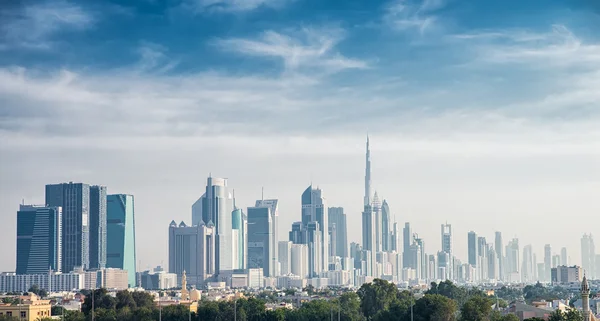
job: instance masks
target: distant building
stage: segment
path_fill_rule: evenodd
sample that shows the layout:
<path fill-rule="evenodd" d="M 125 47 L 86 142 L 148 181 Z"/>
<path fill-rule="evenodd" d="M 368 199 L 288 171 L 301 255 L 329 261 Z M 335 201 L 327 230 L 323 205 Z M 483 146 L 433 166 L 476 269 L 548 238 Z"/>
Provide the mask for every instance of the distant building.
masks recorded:
<path fill-rule="evenodd" d="M 71 271 L 76 267 L 82 267 L 86 269 L 90 267 L 90 186 L 86 183 L 66 183 L 50 185 L 46 185 L 46 205 L 52 207 L 62 207 L 63 211 L 62 216 L 62 271 L 67 272 Z"/>
<path fill-rule="evenodd" d="M 119 291 L 127 289 L 129 287 L 128 278 L 128 271 L 120 269 L 112 268 L 104 268 L 104 269 L 85 271 L 86 272 L 80 271 L 85 275 L 84 282 L 85 280 L 84 289 L 95 289 L 102 288 Z"/>
<path fill-rule="evenodd" d="M 248 238 L 247 235 L 248 231 L 247 216 L 241 209 L 235 208 L 232 213 L 232 221 L 233 253 L 233 269 L 246 269 L 247 259 Z"/>
<path fill-rule="evenodd" d="M 308 277 L 308 246 L 305 244 L 291 244 L 291 265 L 290 269 L 292 274 L 299 276 L 302 278 Z"/>
<path fill-rule="evenodd" d="M 247 209 L 248 217 L 248 269 L 256 269 L 261 268 L 265 276 L 272 276 L 274 273 L 276 261 L 270 260 L 274 255 L 274 250 L 272 245 L 273 235 L 273 224 L 271 212 L 271 208 L 266 206 L 262 207 L 250 207 Z"/>
<path fill-rule="evenodd" d="M 128 271 L 128 283 L 130 287 L 134 287 L 136 283 L 136 253 L 135 230 L 134 197 L 131 195 L 119 194 L 107 195 L 107 267 L 122 269 Z"/>
<path fill-rule="evenodd" d="M 336 237 L 335 252 L 333 255 L 345 258 L 349 256 L 348 249 L 347 231 L 346 216 L 342 207 L 329 207 L 328 212 L 329 217 L 328 219 L 330 227 L 335 224 L 336 232 Z"/>
<path fill-rule="evenodd" d="M 34 321 L 51 318 L 51 305 L 49 300 L 41 300 L 36 294 L 29 294 L 19 297 L 19 304 L 6 304 L 0 303 L 0 316 L 12 317 L 17 320 L 24 321 Z"/>
<path fill-rule="evenodd" d="M 314 232 L 315 226 L 318 226 L 319 235 L 318 240 L 319 244 L 312 244 L 319 266 L 315 266 L 317 273 L 327 270 L 329 262 L 329 258 L 328 211 L 327 202 L 323 194 L 322 190 L 318 188 L 315 188 L 311 185 L 306 188 L 301 197 L 302 210 L 302 224 L 307 228 L 309 236 L 307 242 L 309 246 L 309 253 L 311 250 L 311 243 L 318 239 L 310 236 L 311 231 Z M 313 224 L 315 221 L 317 225 Z"/>
<path fill-rule="evenodd" d="M 581 283 L 583 275 L 582 267 L 576 266 L 570 266 L 572 267 L 564 266 L 559 266 L 551 269 L 551 280 L 552 284 L 564 284 L 577 283 Z"/>
<path fill-rule="evenodd" d="M 21 205 L 17 215 L 17 247 L 16 274 L 38 274 L 47 273 L 49 268 L 55 271 L 61 271 L 62 245 L 62 207 L 50 207 L 30 205 Z"/>
<path fill-rule="evenodd" d="M 255 207 L 268 207 L 271 217 L 270 235 L 271 233 L 270 242 L 270 248 L 273 250 L 270 252 L 269 263 L 272 268 L 269 272 L 271 276 L 278 275 L 279 271 L 278 270 L 278 224 L 279 210 L 278 203 L 279 203 L 277 199 L 262 199 L 255 202 Z"/>
<path fill-rule="evenodd" d="M 85 275 L 82 273 L 72 272 L 68 273 L 52 272 L 43 274 L 27 274 L 19 275 L 15 273 L 0 273 L 0 293 L 13 292 L 27 292 L 32 285 L 37 285 L 40 289 L 44 289 L 48 292 L 55 292 L 79 290 L 84 288 L 85 284 Z"/>
<path fill-rule="evenodd" d="M 163 290 L 177 288 L 178 286 L 178 279 L 177 274 L 173 273 L 168 273 L 164 271 L 157 271 L 156 269 L 153 271 L 149 271 L 139 272 L 139 277 L 141 284 L 137 285 L 146 290 Z"/>
<path fill-rule="evenodd" d="M 288 241 L 279 241 L 278 246 L 278 250 L 280 269 L 280 274 L 282 275 L 286 275 L 291 273 L 291 250 L 292 242 Z"/>
<path fill-rule="evenodd" d="M 551 279 L 551 275 L 550 277 L 552 265 L 552 252 L 550 244 L 546 244 L 544 248 L 544 265 L 545 269 L 544 271 L 543 280 L 547 282 L 552 280 Z"/>
<path fill-rule="evenodd" d="M 476 267 L 478 262 L 478 246 L 477 239 L 478 241 L 477 235 L 475 232 L 471 231 L 468 234 L 468 263 L 472 266 Z"/>
<path fill-rule="evenodd" d="M 581 259 L 582 265 L 581 265 L 583 269 L 587 274 L 590 279 L 593 279 L 600 276 L 600 275 L 596 275 L 596 260 L 595 245 L 592 234 L 584 234 L 581 240 Z M 597 264 L 600 265 L 600 263 Z"/>
<path fill-rule="evenodd" d="M 107 190 L 105 186 L 90 186 L 89 207 L 89 268 L 94 269 L 100 269 L 106 267 L 107 251 Z"/>
<path fill-rule="evenodd" d="M 215 262 L 215 253 L 213 252 L 215 239 L 215 228 L 210 221 L 206 226 L 202 221 L 200 225 L 192 226 L 188 226 L 182 221 L 178 226 L 173 220 L 169 226 L 169 272 L 177 274 L 180 279 L 186 270 L 187 278 L 189 283 L 198 287 L 202 286 L 206 280 L 214 275 L 216 271 Z"/>

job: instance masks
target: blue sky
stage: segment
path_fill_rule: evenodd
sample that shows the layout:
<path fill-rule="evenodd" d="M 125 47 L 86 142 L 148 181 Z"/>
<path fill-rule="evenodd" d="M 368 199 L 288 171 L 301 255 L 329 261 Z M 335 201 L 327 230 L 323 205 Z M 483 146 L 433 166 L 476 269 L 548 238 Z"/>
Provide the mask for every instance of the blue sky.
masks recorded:
<path fill-rule="evenodd" d="M 538 240 L 530 236 L 526 226 L 576 212 L 578 219 L 599 225 L 600 149 L 600 4 L 593 0 L 466 1 L 434 0 L 417 1 L 299 0 L 197 0 L 173 1 L 144 0 L 136 1 L 27 1 L 0 5 L 0 175 L 0 209 L 11 221 L 22 198 L 34 203 L 43 201 L 43 184 L 70 180 L 109 185 L 109 191 L 136 194 L 139 212 L 158 219 L 141 223 L 141 228 L 160 229 L 173 219 L 189 220 L 189 206 L 200 196 L 207 173 L 229 177 L 241 204 L 251 205 L 263 186 L 280 200 L 283 214 L 279 231 L 287 231 L 292 221 L 299 219 L 299 195 L 310 181 L 319 182 L 332 205 L 344 206 L 350 215 L 359 215 L 362 200 L 363 148 L 365 133 L 372 134 L 374 185 L 401 221 L 410 220 L 435 245 L 440 236 L 430 222 L 454 222 L 460 248 L 466 248 L 466 231 L 473 229 L 490 236 L 496 228 L 540 244 L 554 240 L 556 247 L 571 245 L 576 251 L 580 234 L 586 233 L 576 221 L 549 230 L 563 237 Z M 157 265 L 151 250 L 140 249 L 142 259 Z M 14 243 L 13 230 L 1 237 Z M 480 212 L 497 217 L 491 224 Z M 358 235 L 359 225 L 349 226 Z M 143 241 L 153 237 L 138 234 Z"/>

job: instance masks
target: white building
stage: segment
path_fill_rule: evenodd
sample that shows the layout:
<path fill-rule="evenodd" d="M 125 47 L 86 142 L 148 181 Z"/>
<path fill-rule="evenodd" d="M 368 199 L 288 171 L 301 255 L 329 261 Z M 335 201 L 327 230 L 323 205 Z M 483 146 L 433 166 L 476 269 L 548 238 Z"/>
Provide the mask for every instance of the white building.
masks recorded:
<path fill-rule="evenodd" d="M 15 273 L 4 273 L 0 274 L 0 292 L 27 292 L 31 286 L 36 285 L 41 289 L 43 289 L 49 292 L 57 292 L 79 290 L 84 288 L 85 282 L 85 274 L 81 273 L 66 273 L 55 272 L 47 274 L 24 274 L 18 275 Z"/>
<path fill-rule="evenodd" d="M 291 250 L 292 242 L 288 241 L 279 241 L 278 246 L 278 260 L 280 264 L 280 275 L 286 275 L 291 273 Z"/>
<path fill-rule="evenodd" d="M 572 267 L 564 266 L 560 266 L 551 269 L 551 279 L 553 284 L 561 284 L 578 283 L 582 282 L 583 272 L 581 266 L 570 266 Z"/>
<path fill-rule="evenodd" d="M 291 266 L 290 270 L 292 274 L 297 275 L 304 278 L 308 275 L 308 246 L 305 244 L 291 244 Z"/>
<path fill-rule="evenodd" d="M 250 288 L 254 288 L 256 289 L 264 287 L 264 279 L 263 272 L 262 268 L 258 268 L 254 269 L 249 269 L 247 270 L 248 276 L 248 287 Z"/>

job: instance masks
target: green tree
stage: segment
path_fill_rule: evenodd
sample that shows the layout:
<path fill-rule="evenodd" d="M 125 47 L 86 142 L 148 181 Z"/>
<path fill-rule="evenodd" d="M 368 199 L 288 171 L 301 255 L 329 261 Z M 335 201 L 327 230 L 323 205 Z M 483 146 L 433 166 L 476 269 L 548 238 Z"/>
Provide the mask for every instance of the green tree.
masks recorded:
<path fill-rule="evenodd" d="M 520 320 L 517 316 L 513 314 L 509 314 L 503 315 L 498 311 L 492 311 L 490 318 L 491 321 L 520 321 Z"/>
<path fill-rule="evenodd" d="M 112 310 L 116 308 L 116 299 L 108 294 L 107 290 L 103 288 L 99 289 L 95 289 L 90 295 L 86 296 L 83 304 L 82 305 L 82 310 L 86 315 L 89 314 L 92 309 L 92 300 L 93 302 L 94 310 L 101 309 Z"/>
<path fill-rule="evenodd" d="M 135 309 L 137 306 L 136 302 L 133 297 L 133 296 L 130 291 L 125 290 L 117 292 L 116 297 L 116 308 L 119 310 L 125 307 L 127 307 L 131 309 Z"/>
<path fill-rule="evenodd" d="M 135 301 L 136 307 L 140 308 L 144 307 L 149 309 L 153 309 L 155 306 L 154 300 L 154 296 L 146 292 L 136 291 L 131 293 L 132 297 Z"/>
<path fill-rule="evenodd" d="M 366 318 L 370 320 L 379 312 L 388 309 L 390 305 L 398 299 L 399 291 L 393 283 L 380 279 L 376 279 L 371 283 L 366 283 L 361 286 L 357 293 L 360 299 L 361 305 L 361 311 Z"/>
<path fill-rule="evenodd" d="M 456 319 L 457 305 L 455 301 L 444 296 L 436 294 L 427 294 L 420 299 L 417 300 L 413 309 L 414 317 L 414 321 L 452 321 Z"/>
<path fill-rule="evenodd" d="M 472 296 L 462 305 L 461 310 L 461 320 L 466 321 L 485 321 L 490 320 L 490 315 L 492 311 L 492 301 L 488 298 L 480 296 Z"/>
<path fill-rule="evenodd" d="M 73 311 L 65 310 L 64 319 L 66 321 L 85 321 L 85 315 L 82 313 L 84 312 L 77 311 Z"/>
<path fill-rule="evenodd" d="M 28 292 L 33 293 L 43 298 L 47 296 L 47 291 L 44 289 L 40 289 L 39 286 L 34 284 L 28 290 Z"/>
<path fill-rule="evenodd" d="M 366 319 L 361 313 L 361 302 L 359 296 L 354 292 L 346 292 L 341 295 L 338 299 L 336 303 L 340 312 L 340 319 L 344 321 L 362 321 Z"/>

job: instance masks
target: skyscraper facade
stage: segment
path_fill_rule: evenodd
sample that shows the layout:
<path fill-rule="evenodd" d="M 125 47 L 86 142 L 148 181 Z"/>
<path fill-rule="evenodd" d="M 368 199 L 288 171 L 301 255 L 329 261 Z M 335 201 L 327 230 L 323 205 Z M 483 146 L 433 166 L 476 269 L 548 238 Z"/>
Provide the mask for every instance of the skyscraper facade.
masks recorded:
<path fill-rule="evenodd" d="M 548 282 L 550 282 L 551 278 L 550 276 L 552 265 L 552 252 L 550 244 L 546 244 L 544 248 L 544 272 L 543 281 Z"/>
<path fill-rule="evenodd" d="M 600 277 L 595 275 L 595 246 L 592 234 L 584 234 L 581 240 L 581 256 L 582 268 L 588 276 L 588 278 L 593 279 L 596 277 Z"/>
<path fill-rule="evenodd" d="M 505 280 L 505 273 L 504 252 L 504 248 L 502 236 L 501 232 L 497 231 L 495 233 L 495 251 L 498 258 L 499 271 L 498 275 L 500 280 Z"/>
<path fill-rule="evenodd" d="M 478 246 L 477 239 L 478 241 L 477 235 L 474 231 L 470 231 L 468 234 L 468 263 L 472 266 L 476 267 L 478 262 Z"/>
<path fill-rule="evenodd" d="M 62 234 L 62 208 L 30 205 L 20 205 L 20 209 L 17 213 L 17 249 L 16 274 L 44 274 L 48 273 L 48 269 L 55 271 L 61 271 L 62 242 L 61 238 Z"/>
<path fill-rule="evenodd" d="M 101 269 L 106 267 L 107 253 L 107 190 L 105 186 L 90 186 L 89 203 L 90 201 L 89 214 L 89 238 L 90 244 L 89 249 L 89 257 L 90 263 L 89 267 L 92 269 Z"/>
<path fill-rule="evenodd" d="M 522 281 L 531 283 L 535 281 L 534 271 L 536 268 L 533 263 L 533 249 L 531 245 L 526 245 L 523 249 L 522 271 Z"/>
<path fill-rule="evenodd" d="M 274 250 L 272 246 L 273 234 L 272 236 L 273 224 L 271 212 L 271 207 L 249 207 L 247 211 L 248 215 L 248 268 L 250 269 L 263 268 L 263 275 L 268 277 L 273 276 L 275 269 L 275 262 L 271 259 L 274 255 Z"/>
<path fill-rule="evenodd" d="M 107 221 L 106 236 L 107 242 L 106 267 L 126 270 L 128 274 L 128 283 L 130 287 L 135 287 L 136 283 L 136 255 L 135 228 L 134 199 L 133 195 L 119 194 L 107 195 Z"/>
<path fill-rule="evenodd" d="M 411 246 L 413 243 L 413 235 L 411 227 L 409 222 L 405 222 L 405 226 L 403 229 L 403 267 L 405 268 L 409 268 L 413 266 L 413 262 L 411 260 L 411 255 L 409 255 L 410 250 Z"/>
<path fill-rule="evenodd" d="M 270 240 L 271 244 L 270 247 L 273 249 L 271 255 L 270 260 L 270 264 L 273 268 L 270 273 L 271 276 L 277 276 L 278 274 L 277 267 L 278 269 L 278 228 L 277 230 L 279 212 L 278 203 L 278 199 L 262 199 L 256 201 L 255 207 L 266 207 L 270 208 L 271 222 L 272 220 L 271 231 L 272 236 Z"/>
<path fill-rule="evenodd" d="M 327 203 L 321 189 L 317 188 L 315 189 L 311 184 L 303 193 L 301 198 L 302 204 L 302 222 L 307 228 L 309 251 L 313 250 L 317 251 L 318 259 L 320 266 L 321 267 L 316 270 L 321 271 L 327 270 L 329 263 L 329 259 L 328 210 Z M 310 241 L 319 241 L 319 249 L 311 247 Z M 320 235 L 318 239 L 311 235 L 310 233 L 315 231 L 315 228 L 319 230 Z M 309 224 L 316 221 L 319 224 Z M 308 228 L 310 226 L 312 226 L 312 230 Z"/>
<path fill-rule="evenodd" d="M 322 244 L 321 240 L 322 234 L 320 230 L 319 222 L 315 221 L 308 222 L 307 228 L 308 242 L 307 241 L 308 249 L 308 274 L 310 278 L 319 277 L 321 272 L 325 271 L 325 268 L 322 264 L 321 260 L 323 259 L 322 250 Z"/>
<path fill-rule="evenodd" d="M 89 268 L 90 259 L 89 254 L 90 237 L 89 239 L 90 207 L 90 188 L 88 184 L 70 182 L 58 184 L 46 185 L 45 197 L 47 206 L 52 207 L 62 207 L 62 272 L 71 272 L 76 267 Z"/>
<path fill-rule="evenodd" d="M 391 234 L 390 232 L 392 227 L 391 224 L 391 216 L 389 206 L 386 200 L 384 199 L 381 207 L 382 227 L 382 251 L 389 252 L 393 251 L 391 243 Z"/>
<path fill-rule="evenodd" d="M 247 250 L 248 246 L 247 241 L 247 230 L 248 232 L 247 215 L 240 209 L 236 207 L 232 213 L 232 232 L 233 242 L 232 240 L 233 248 L 233 269 L 246 269 L 247 257 Z"/>
<path fill-rule="evenodd" d="M 521 282 L 521 274 L 520 270 L 521 266 L 520 261 L 520 252 L 519 241 L 516 237 L 507 243 L 506 250 L 506 281 L 511 282 Z"/>
<path fill-rule="evenodd" d="M 286 275 L 291 273 L 291 248 L 293 243 L 290 241 L 278 241 L 278 254 L 280 266 L 280 275 Z"/>
<path fill-rule="evenodd" d="M 448 254 L 448 259 L 443 262 L 439 262 L 439 253 L 438 256 L 438 267 L 445 267 L 445 274 L 446 272 L 445 278 L 449 279 L 453 274 L 452 260 L 450 259 L 453 257 L 452 246 L 452 229 L 451 225 L 446 223 L 441 225 L 441 248 L 443 252 Z"/>
<path fill-rule="evenodd" d="M 205 192 L 192 206 L 192 225 L 200 225 L 204 222 L 206 226 L 213 224 L 215 229 L 215 263 L 217 271 L 231 271 L 233 268 L 233 240 L 232 213 L 234 209 L 234 202 L 232 193 L 225 178 L 218 178 L 208 177 Z"/>
<path fill-rule="evenodd" d="M 342 207 L 329 207 L 328 211 L 329 217 L 328 219 L 330 228 L 335 223 L 336 231 L 336 240 L 335 251 L 334 255 L 343 258 L 349 257 L 348 246 L 347 232 L 346 215 Z"/>
<path fill-rule="evenodd" d="M 185 270 L 187 278 L 188 284 L 193 284 L 199 287 L 203 285 L 205 280 L 213 276 L 216 272 L 214 245 L 216 231 L 212 222 L 205 224 L 201 221 L 199 225 L 192 226 L 188 226 L 182 221 L 178 226 L 173 220 L 169 226 L 169 272 L 177 274 L 179 279 L 181 279 Z"/>
<path fill-rule="evenodd" d="M 560 257 L 561 257 L 560 261 L 560 265 L 567 266 L 568 266 L 569 262 L 568 263 L 567 249 L 568 248 L 564 247 L 561 249 L 561 253 Z"/>
<path fill-rule="evenodd" d="M 366 146 L 366 153 L 365 158 L 366 162 L 365 171 L 365 183 L 364 206 L 362 216 L 362 247 L 365 255 L 369 256 L 373 255 L 377 247 L 376 231 L 377 219 L 373 206 L 371 194 L 371 162 L 370 153 L 369 138 L 367 135 Z M 369 257 L 364 260 L 371 266 L 361 268 L 363 275 L 371 276 L 373 269 L 372 265 L 374 261 L 373 257 Z"/>

